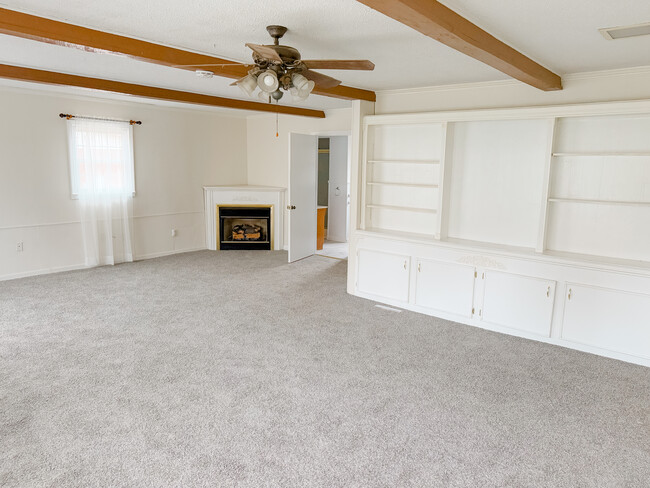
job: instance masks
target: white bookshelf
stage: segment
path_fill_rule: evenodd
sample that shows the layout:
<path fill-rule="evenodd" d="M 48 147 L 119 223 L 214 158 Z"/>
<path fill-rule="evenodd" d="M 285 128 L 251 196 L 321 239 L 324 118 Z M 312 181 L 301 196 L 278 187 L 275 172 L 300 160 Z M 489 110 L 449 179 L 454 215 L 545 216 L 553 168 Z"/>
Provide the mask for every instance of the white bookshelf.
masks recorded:
<path fill-rule="evenodd" d="M 458 322 L 613 357 L 650 366 L 650 330 L 647 319 L 650 297 L 650 100 L 645 102 L 553 107 L 368 116 L 364 121 L 364 145 L 358 173 L 361 177 L 355 197 L 360 207 L 350 244 L 349 271 L 352 294 Z"/>
<path fill-rule="evenodd" d="M 366 139 L 363 173 L 363 203 L 362 228 L 371 229 L 375 232 L 400 233 L 428 238 L 433 237 L 439 233 L 438 219 L 441 163 L 443 124 L 368 124 L 365 129 Z"/>
<path fill-rule="evenodd" d="M 564 117 L 557 120 L 556 135 L 553 147 L 547 205 L 548 228 L 545 237 L 545 251 L 599 256 L 605 258 L 650 261 L 650 149 L 650 115 L 637 114 L 593 117 Z"/>

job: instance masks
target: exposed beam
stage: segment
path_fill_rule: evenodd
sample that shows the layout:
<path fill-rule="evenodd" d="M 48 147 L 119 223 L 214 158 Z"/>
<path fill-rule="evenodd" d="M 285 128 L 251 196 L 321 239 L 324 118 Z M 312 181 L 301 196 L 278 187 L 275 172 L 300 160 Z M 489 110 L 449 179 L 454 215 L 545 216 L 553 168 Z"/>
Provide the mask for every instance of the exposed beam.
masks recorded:
<path fill-rule="evenodd" d="M 545 91 L 562 90 L 561 77 L 552 72 L 496 38 L 452 10 L 435 0 L 357 0 L 360 2 L 462 53 L 472 57 L 518 80 Z"/>
<path fill-rule="evenodd" d="M 236 109 L 277 113 L 322 118 L 326 117 L 323 111 L 235 99 L 194 93 L 109 80 L 67 74 L 9 65 L 0 64 L 0 77 L 31 82 L 87 88 L 110 92 L 171 101 Z"/>
<path fill-rule="evenodd" d="M 193 66 L 209 64 L 224 64 L 224 66 L 211 66 L 207 68 L 216 75 L 233 79 L 239 79 L 247 74 L 246 65 L 217 57 L 175 48 L 53 20 L 11 10 L 0 8 L 0 33 L 67 47 L 74 47 L 91 52 L 120 54 L 142 61 L 174 67 L 186 66 L 188 70 L 194 71 Z M 332 89 L 314 88 L 314 94 L 346 99 L 358 99 L 375 101 L 376 97 L 374 92 L 345 86 L 339 86 Z"/>

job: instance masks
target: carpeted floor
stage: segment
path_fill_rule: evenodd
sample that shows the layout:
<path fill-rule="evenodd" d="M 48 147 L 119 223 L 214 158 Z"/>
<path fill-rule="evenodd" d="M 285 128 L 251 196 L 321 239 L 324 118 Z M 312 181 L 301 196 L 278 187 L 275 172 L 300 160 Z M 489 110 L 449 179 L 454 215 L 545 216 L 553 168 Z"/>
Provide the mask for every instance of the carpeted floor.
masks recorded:
<path fill-rule="evenodd" d="M 316 256 L 288 266 L 284 252 L 218 252 L 201 251 L 124 265 L 0 282 L 0 487 L 466 487 L 650 487 L 650 369 L 457 324 L 409 312 L 395 313 L 345 293 L 346 262 Z"/>

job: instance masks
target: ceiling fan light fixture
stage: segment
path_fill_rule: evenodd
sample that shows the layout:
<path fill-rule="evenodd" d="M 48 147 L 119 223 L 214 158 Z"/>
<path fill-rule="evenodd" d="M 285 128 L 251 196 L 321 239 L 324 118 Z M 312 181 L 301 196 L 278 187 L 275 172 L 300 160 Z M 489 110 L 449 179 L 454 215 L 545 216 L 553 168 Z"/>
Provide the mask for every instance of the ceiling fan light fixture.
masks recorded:
<path fill-rule="evenodd" d="M 257 78 L 257 86 L 264 92 L 269 94 L 275 92 L 279 87 L 279 81 L 276 73 L 272 70 L 267 70 L 259 74 Z"/>
<path fill-rule="evenodd" d="M 257 77 L 251 74 L 250 74 L 245 77 L 237 82 L 237 85 L 246 95 L 251 96 L 257 87 L 258 83 Z"/>
<path fill-rule="evenodd" d="M 299 73 L 297 73 L 292 75 L 292 82 L 293 86 L 291 87 L 290 92 L 294 98 L 298 101 L 302 101 L 306 100 L 314 88 L 315 86 L 315 82 L 306 78 L 306 77 Z"/>
<path fill-rule="evenodd" d="M 292 82 L 293 86 L 299 90 L 300 90 L 307 85 L 308 81 L 306 77 L 299 73 L 294 73 L 292 76 Z"/>

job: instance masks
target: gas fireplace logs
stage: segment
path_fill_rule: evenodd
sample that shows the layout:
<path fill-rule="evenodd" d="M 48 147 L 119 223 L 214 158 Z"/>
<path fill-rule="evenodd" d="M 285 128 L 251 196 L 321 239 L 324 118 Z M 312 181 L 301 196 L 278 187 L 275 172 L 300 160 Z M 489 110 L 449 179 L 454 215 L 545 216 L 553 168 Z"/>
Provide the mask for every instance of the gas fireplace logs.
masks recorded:
<path fill-rule="evenodd" d="M 232 236 L 233 240 L 242 240 L 246 241 L 255 240 L 261 240 L 262 236 L 262 227 L 258 225 L 244 224 L 233 226 L 232 232 Z"/>

